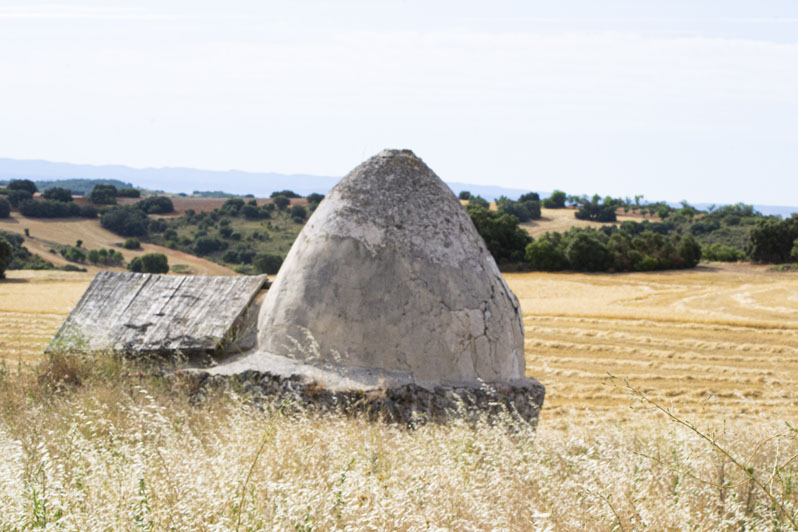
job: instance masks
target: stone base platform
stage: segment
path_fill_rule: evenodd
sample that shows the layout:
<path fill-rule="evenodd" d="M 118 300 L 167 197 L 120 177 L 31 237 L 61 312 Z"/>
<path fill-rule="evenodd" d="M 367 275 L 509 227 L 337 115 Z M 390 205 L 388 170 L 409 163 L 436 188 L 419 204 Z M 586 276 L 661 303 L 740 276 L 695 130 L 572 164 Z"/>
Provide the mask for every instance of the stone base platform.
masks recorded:
<path fill-rule="evenodd" d="M 284 374 L 261 370 L 247 369 L 240 373 L 213 373 L 206 371 L 191 372 L 197 393 L 201 395 L 212 389 L 233 389 L 258 403 L 268 401 L 289 409 L 302 409 L 309 408 L 325 412 L 339 412 L 347 414 L 364 414 L 372 418 L 414 427 L 428 422 L 442 422 L 455 418 L 473 421 L 508 416 L 515 421 L 536 425 L 545 394 L 545 388 L 535 379 L 520 379 L 508 382 L 495 383 L 422 385 L 413 383 L 388 382 L 383 386 L 367 386 L 363 388 L 335 386 L 331 388 L 303 374 Z"/>

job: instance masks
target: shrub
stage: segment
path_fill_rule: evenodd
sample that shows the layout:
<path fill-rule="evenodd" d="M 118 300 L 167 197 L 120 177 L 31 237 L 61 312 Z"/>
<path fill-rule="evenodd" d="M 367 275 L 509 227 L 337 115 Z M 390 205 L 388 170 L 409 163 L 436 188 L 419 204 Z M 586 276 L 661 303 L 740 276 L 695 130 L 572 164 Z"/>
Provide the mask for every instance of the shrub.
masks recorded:
<path fill-rule="evenodd" d="M 5 272 L 7 268 L 10 264 L 12 260 L 13 256 L 13 249 L 11 244 L 4 238 L 0 236 L 0 279 L 5 278 Z"/>
<path fill-rule="evenodd" d="M 90 263 L 97 264 L 101 264 L 111 266 L 121 265 L 123 263 L 124 259 L 123 255 L 119 252 L 111 249 L 93 249 L 88 251 L 87 259 Z"/>
<path fill-rule="evenodd" d="M 123 188 L 118 190 L 117 197 L 138 198 L 141 196 L 141 192 L 137 189 L 133 188 Z"/>
<path fill-rule="evenodd" d="M 315 207 L 315 205 L 317 205 L 323 200 L 325 196 L 322 194 L 316 193 L 312 193 L 307 196 L 307 198 L 308 204 Z"/>
<path fill-rule="evenodd" d="M 124 242 L 123 247 L 130 250 L 141 249 L 141 245 L 139 239 L 134 237 L 130 237 Z"/>
<path fill-rule="evenodd" d="M 702 248 L 691 234 L 687 234 L 680 239 L 676 244 L 675 254 L 672 260 L 674 264 L 680 259 L 683 263 L 681 267 L 689 268 L 694 267 L 700 262 L 702 255 Z"/>
<path fill-rule="evenodd" d="M 497 262 L 514 262 L 523 260 L 526 246 L 531 240 L 528 234 L 518 226 L 519 220 L 514 216 L 493 211 L 480 206 L 473 206 L 469 203 L 467 210 L 476 229 L 485 242 L 489 251 Z"/>
<path fill-rule="evenodd" d="M 128 268 L 129 271 L 140 273 L 147 273 L 164 274 L 169 272 L 169 267 L 167 258 L 164 254 L 156 253 L 149 253 L 135 258 L 129 263 Z"/>
<path fill-rule="evenodd" d="M 280 191 L 276 191 L 272 192 L 270 197 L 272 198 L 276 198 L 278 196 L 283 196 L 287 198 L 300 198 L 301 196 L 291 190 L 284 190 Z"/>
<path fill-rule="evenodd" d="M 226 249 L 227 244 L 218 238 L 205 236 L 197 239 L 194 243 L 194 250 L 197 255 L 207 255 L 214 252 Z"/>
<path fill-rule="evenodd" d="M 480 196 L 470 196 L 467 206 L 472 208 L 472 206 L 486 208 L 484 209 L 489 209 L 490 205 L 489 202 Z"/>
<path fill-rule="evenodd" d="M 534 192 L 530 192 L 524 194 L 520 196 L 518 200 L 519 202 L 534 201 L 540 201 L 540 197 L 538 193 Z"/>
<path fill-rule="evenodd" d="M 91 205 L 85 205 L 80 207 L 79 216 L 86 218 L 97 218 L 98 214 L 98 210 L 95 206 Z"/>
<path fill-rule="evenodd" d="M 611 264 L 611 256 L 607 247 L 596 237 L 586 232 L 579 232 L 569 243 L 565 251 L 565 254 L 571 267 L 575 270 L 584 271 L 604 271 L 608 270 Z"/>
<path fill-rule="evenodd" d="M 86 254 L 83 250 L 78 247 L 72 246 L 63 251 L 62 254 L 65 259 L 74 262 L 86 262 Z"/>
<path fill-rule="evenodd" d="M 73 201 L 73 197 L 71 191 L 68 189 L 60 187 L 53 187 L 49 188 L 43 192 L 42 196 L 46 199 L 64 202 L 69 202 Z"/>
<path fill-rule="evenodd" d="M 554 242 L 550 239 L 549 235 L 544 235 L 537 240 L 527 245 L 525 252 L 525 259 L 529 264 L 532 269 L 546 271 L 558 271 L 568 268 L 568 261 L 563 250 Z"/>
<path fill-rule="evenodd" d="M 464 190 L 459 193 L 458 198 L 459 200 L 463 200 L 466 201 L 470 199 L 471 195 L 470 191 Z"/>
<path fill-rule="evenodd" d="M 305 207 L 301 205 L 293 205 L 290 209 L 290 214 L 292 218 L 295 222 L 300 223 L 304 221 L 307 217 L 307 211 Z"/>
<path fill-rule="evenodd" d="M 61 201 L 49 200 L 37 201 L 30 199 L 22 202 L 19 206 L 20 214 L 27 217 L 44 218 L 57 218 L 74 217 L 80 215 L 80 207 L 73 202 L 66 203 Z"/>
<path fill-rule="evenodd" d="M 0 198 L 0 218 L 6 218 L 10 216 L 11 207 L 9 202 L 5 199 L 4 198 Z"/>
<path fill-rule="evenodd" d="M 246 218 L 252 220 L 261 218 L 261 210 L 255 205 L 247 204 L 242 207 L 240 213 Z"/>
<path fill-rule="evenodd" d="M 741 251 L 733 247 L 717 243 L 713 243 L 703 248 L 702 253 L 703 258 L 709 261 L 729 262 L 733 262 L 745 259 L 745 254 Z"/>
<path fill-rule="evenodd" d="M 281 211 L 286 209 L 290 203 L 290 199 L 284 195 L 273 195 L 272 198 L 273 204 Z"/>
<path fill-rule="evenodd" d="M 101 218 L 101 226 L 121 236 L 127 237 L 132 236 L 142 237 L 147 235 L 148 222 L 147 215 L 141 210 L 133 206 L 121 206 L 112 208 L 103 214 Z"/>
<path fill-rule="evenodd" d="M 540 202 L 536 200 L 513 201 L 503 196 L 496 201 L 499 212 L 515 216 L 521 222 L 526 222 L 533 219 L 538 219 L 541 217 Z"/>
<path fill-rule="evenodd" d="M 237 216 L 241 210 L 245 205 L 244 199 L 239 198 L 230 198 L 224 202 L 221 208 L 221 211 L 226 214 L 233 216 Z"/>
<path fill-rule="evenodd" d="M 768 263 L 781 263 L 788 262 L 791 258 L 791 254 L 795 241 L 798 236 L 798 214 L 793 214 L 790 218 L 783 220 L 775 218 L 769 218 L 758 221 L 750 233 L 749 254 L 753 260 Z"/>
<path fill-rule="evenodd" d="M 34 199 L 33 198 L 33 194 L 27 190 L 14 189 L 16 190 L 10 190 L 7 197 L 9 202 L 12 207 L 17 208 L 22 202 Z"/>
<path fill-rule="evenodd" d="M 267 253 L 255 255 L 252 261 L 252 263 L 258 273 L 265 273 L 271 275 L 277 274 L 283 262 L 283 258 L 279 255 Z"/>
<path fill-rule="evenodd" d="M 111 205 L 116 203 L 116 198 L 118 194 L 117 188 L 113 185 L 98 184 L 94 186 L 90 194 L 89 198 L 92 203 L 99 205 Z"/>
<path fill-rule="evenodd" d="M 36 185 L 33 181 L 26 179 L 17 179 L 9 181 L 9 182 L 6 188 L 10 190 L 18 190 L 27 191 L 31 196 L 39 190 Z"/>
<path fill-rule="evenodd" d="M 554 190 L 549 197 L 544 200 L 543 205 L 545 208 L 554 209 L 564 208 L 565 206 L 567 196 L 566 193 L 560 190 Z"/>
<path fill-rule="evenodd" d="M 576 219 L 582 219 L 603 222 L 613 222 L 617 220 L 616 213 L 617 203 L 610 198 L 606 198 L 602 201 L 597 194 L 589 201 L 583 201 L 575 213 Z"/>
<path fill-rule="evenodd" d="M 164 214 L 174 212 L 174 208 L 172 200 L 165 196 L 153 196 L 140 201 L 134 205 L 146 213 L 151 214 Z"/>

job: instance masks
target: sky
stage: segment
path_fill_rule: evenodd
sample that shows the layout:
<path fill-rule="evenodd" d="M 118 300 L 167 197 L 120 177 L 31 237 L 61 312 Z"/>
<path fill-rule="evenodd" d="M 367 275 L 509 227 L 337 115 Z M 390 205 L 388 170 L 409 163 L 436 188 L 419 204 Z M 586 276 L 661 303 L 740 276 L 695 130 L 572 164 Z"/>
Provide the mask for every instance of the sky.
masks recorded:
<path fill-rule="evenodd" d="M 0 157 L 143 167 L 181 166 L 204 169 L 342 175 L 383 148 L 411 148 L 444 180 L 544 191 L 623 196 L 642 194 L 650 200 L 798 205 L 798 3 L 792 0 L 724 1 L 641 0 L 479 1 L 390 0 L 348 1 L 155 1 L 49 2 L 0 0 Z"/>

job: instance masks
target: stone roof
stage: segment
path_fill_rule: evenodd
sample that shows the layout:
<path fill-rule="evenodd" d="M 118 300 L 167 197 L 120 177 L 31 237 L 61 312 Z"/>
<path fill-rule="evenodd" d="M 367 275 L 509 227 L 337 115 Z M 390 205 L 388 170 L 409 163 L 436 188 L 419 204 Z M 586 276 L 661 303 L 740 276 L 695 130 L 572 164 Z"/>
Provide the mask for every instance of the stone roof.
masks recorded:
<path fill-rule="evenodd" d="M 492 382 L 524 378 L 523 326 L 520 308 L 464 208 L 441 179 L 409 150 L 385 150 L 361 164 L 342 179 L 319 205 L 296 240 L 264 300 L 258 324 L 259 350 L 312 363 L 332 364 L 340 368 L 364 368 L 404 373 L 417 382 Z"/>
<path fill-rule="evenodd" d="M 250 332 L 242 329 L 246 312 L 266 282 L 266 276 L 209 277 L 205 276 L 174 276 L 103 271 L 97 274 L 50 344 L 48 350 L 62 347 L 80 351 L 116 351 L 134 354 L 143 354 L 164 352 L 185 354 L 208 353 L 233 347 L 244 349 L 254 345 L 254 321 Z"/>

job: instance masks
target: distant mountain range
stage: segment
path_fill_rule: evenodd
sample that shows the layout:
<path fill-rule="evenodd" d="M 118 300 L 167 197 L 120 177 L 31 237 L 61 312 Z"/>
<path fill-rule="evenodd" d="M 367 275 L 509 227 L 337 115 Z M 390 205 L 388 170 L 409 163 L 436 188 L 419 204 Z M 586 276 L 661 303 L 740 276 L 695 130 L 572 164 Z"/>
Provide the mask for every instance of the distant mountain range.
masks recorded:
<path fill-rule="evenodd" d="M 289 189 L 301 195 L 306 195 L 315 192 L 325 194 L 339 181 L 340 177 L 303 174 L 260 173 L 234 170 L 224 171 L 215 171 L 176 167 L 156 168 L 135 168 L 119 165 L 86 165 L 35 160 L 24 160 L 0 158 L 0 180 L 17 179 L 28 179 L 36 181 L 48 181 L 68 179 L 113 179 L 132 184 L 137 187 L 174 193 L 199 191 L 218 190 L 234 194 L 252 194 L 260 197 L 269 195 L 273 191 Z M 503 195 L 514 199 L 530 190 L 450 182 L 446 182 L 455 193 L 466 190 L 492 201 Z"/>
<path fill-rule="evenodd" d="M 234 170 L 216 171 L 177 167 L 153 168 L 134 168 L 121 165 L 86 165 L 35 160 L 0 158 L 0 180 L 17 179 L 30 179 L 36 181 L 49 181 L 71 179 L 111 179 L 133 184 L 137 187 L 174 193 L 191 193 L 195 191 L 222 191 L 233 194 L 252 194 L 259 197 L 266 197 L 274 191 L 289 189 L 301 195 L 306 195 L 314 192 L 326 194 L 338 181 L 340 177 L 303 174 L 260 173 Z M 446 184 L 457 194 L 461 191 L 466 190 L 491 201 L 503 196 L 515 199 L 532 190 L 452 182 Z M 753 205 L 755 209 L 766 215 L 776 215 L 787 216 L 798 211 L 798 206 Z M 707 209 L 711 204 L 695 204 L 699 209 Z M 550 191 L 536 191 L 545 198 Z"/>

